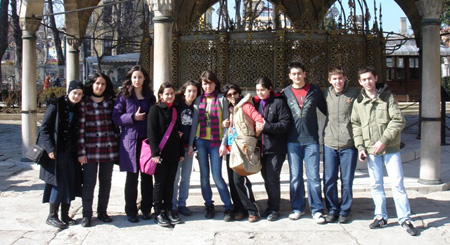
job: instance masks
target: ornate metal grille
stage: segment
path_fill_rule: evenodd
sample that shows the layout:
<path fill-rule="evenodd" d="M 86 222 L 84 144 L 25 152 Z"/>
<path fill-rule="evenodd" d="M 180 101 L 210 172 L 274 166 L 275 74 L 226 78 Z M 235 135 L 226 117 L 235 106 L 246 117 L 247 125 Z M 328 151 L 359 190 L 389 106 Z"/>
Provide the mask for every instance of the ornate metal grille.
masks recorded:
<path fill-rule="evenodd" d="M 328 70 L 334 66 L 339 66 L 346 71 L 351 84 L 357 85 L 357 69 L 372 64 L 377 70 L 382 71 L 382 49 L 383 41 L 371 35 L 330 33 L 314 33 L 274 31 L 266 31 L 264 32 L 224 32 L 206 33 L 198 32 L 194 34 L 190 33 L 186 34 L 180 33 L 179 38 L 175 39 L 173 54 L 173 81 L 180 84 L 189 79 L 197 79 L 203 70 L 213 70 L 223 84 L 230 82 L 239 84 L 243 87 L 253 90 L 255 81 L 261 76 L 266 76 L 270 78 L 278 90 L 290 84 L 287 76 L 289 63 L 296 61 L 304 63 L 307 68 L 307 81 L 322 87 L 328 86 Z"/>

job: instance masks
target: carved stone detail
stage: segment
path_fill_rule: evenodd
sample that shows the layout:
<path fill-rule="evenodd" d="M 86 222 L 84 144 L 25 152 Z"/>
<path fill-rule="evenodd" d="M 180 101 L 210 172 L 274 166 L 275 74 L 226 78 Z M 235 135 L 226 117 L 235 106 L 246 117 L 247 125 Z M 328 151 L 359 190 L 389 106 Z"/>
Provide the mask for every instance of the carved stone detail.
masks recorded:
<path fill-rule="evenodd" d="M 34 18 L 27 17 L 25 18 L 20 18 L 20 26 L 21 30 L 27 32 L 31 35 L 35 35 L 36 32 L 39 28 L 42 19 L 40 18 L 32 17 Z"/>
<path fill-rule="evenodd" d="M 155 12 L 155 16 L 172 16 L 173 8 L 174 10 L 174 5 L 175 1 L 171 0 L 147 0 L 147 1 L 149 5 L 150 11 L 154 11 Z"/>
<path fill-rule="evenodd" d="M 421 0 L 416 2 L 416 5 L 419 12 L 423 19 L 439 19 L 442 12 L 444 8 L 445 1 L 441 0 Z"/>

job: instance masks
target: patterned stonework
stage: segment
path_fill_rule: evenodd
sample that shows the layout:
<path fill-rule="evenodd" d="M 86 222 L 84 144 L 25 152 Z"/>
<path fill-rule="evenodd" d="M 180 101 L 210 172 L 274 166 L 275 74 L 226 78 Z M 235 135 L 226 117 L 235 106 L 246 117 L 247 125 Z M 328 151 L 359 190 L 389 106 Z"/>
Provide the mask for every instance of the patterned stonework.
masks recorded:
<path fill-rule="evenodd" d="M 416 2 L 416 5 L 419 12 L 423 19 L 439 19 L 441 14 L 444 7 L 445 1 L 443 0 L 421 0 Z"/>

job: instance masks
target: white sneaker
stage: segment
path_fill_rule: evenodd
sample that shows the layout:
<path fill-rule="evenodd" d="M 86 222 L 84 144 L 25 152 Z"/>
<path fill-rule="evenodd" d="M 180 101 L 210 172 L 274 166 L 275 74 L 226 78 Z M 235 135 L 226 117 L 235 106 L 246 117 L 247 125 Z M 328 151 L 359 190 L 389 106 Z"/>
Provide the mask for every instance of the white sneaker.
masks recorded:
<path fill-rule="evenodd" d="M 289 219 L 294 220 L 298 220 L 301 216 L 305 214 L 305 212 L 301 212 L 297 210 L 295 210 L 289 215 Z"/>
<path fill-rule="evenodd" d="M 322 213 L 318 212 L 316 212 L 315 214 L 314 212 L 313 218 L 317 224 L 325 224 L 326 222 L 325 218 L 324 218 Z"/>

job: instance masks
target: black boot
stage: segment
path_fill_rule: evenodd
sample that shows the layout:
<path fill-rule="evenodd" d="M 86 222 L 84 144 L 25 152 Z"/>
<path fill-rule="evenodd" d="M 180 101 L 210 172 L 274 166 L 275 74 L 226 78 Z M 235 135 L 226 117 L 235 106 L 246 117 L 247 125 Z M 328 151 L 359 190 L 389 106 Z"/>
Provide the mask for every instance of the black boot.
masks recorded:
<path fill-rule="evenodd" d="M 61 206 L 61 221 L 65 223 L 67 225 L 74 225 L 78 223 L 73 219 L 69 217 L 70 203 L 62 203 Z"/>
<path fill-rule="evenodd" d="M 163 227 L 167 227 L 171 226 L 171 224 L 166 215 L 164 211 L 155 211 L 155 217 L 154 219 L 157 224 Z"/>
<path fill-rule="evenodd" d="M 46 221 L 47 224 L 58 228 L 60 229 L 64 229 L 67 228 L 67 225 L 59 220 L 58 215 L 59 205 L 61 204 L 57 203 L 50 203 L 50 208 L 49 215 Z"/>

